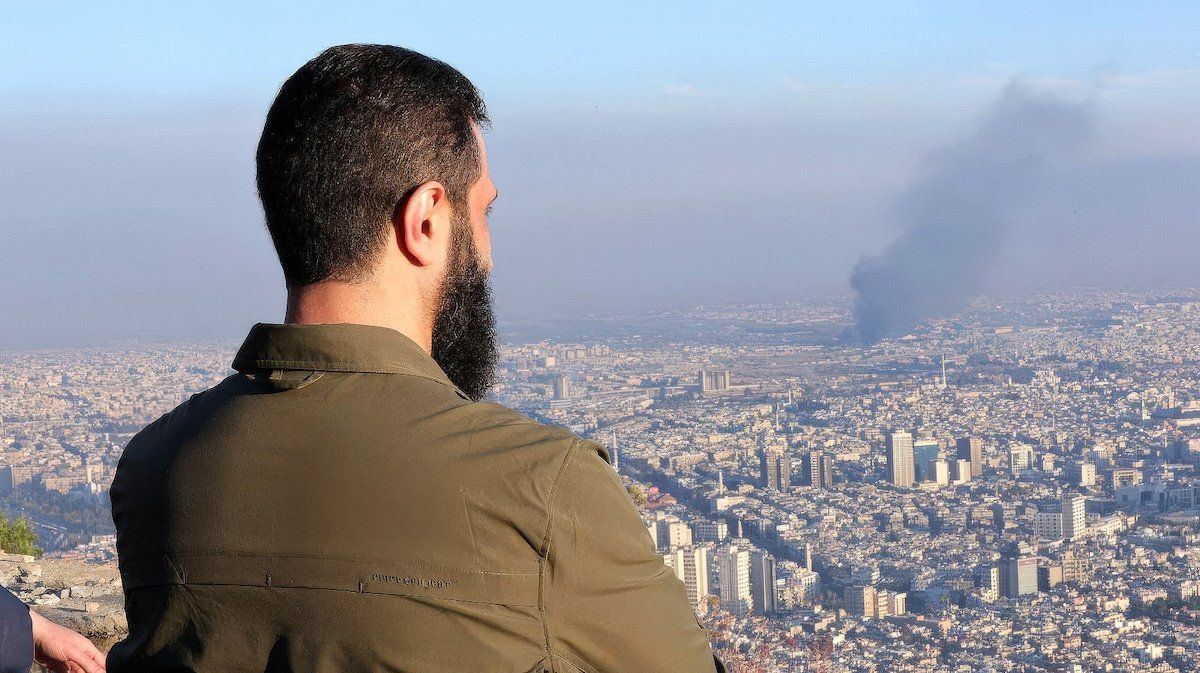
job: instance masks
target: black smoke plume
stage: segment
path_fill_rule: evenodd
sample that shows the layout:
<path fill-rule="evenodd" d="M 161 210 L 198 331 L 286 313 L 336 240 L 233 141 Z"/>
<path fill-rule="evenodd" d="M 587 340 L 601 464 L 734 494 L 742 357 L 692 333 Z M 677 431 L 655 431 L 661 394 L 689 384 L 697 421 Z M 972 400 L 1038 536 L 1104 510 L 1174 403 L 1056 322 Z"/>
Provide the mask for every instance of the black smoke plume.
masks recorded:
<path fill-rule="evenodd" d="M 979 292 L 985 273 L 998 256 L 1015 208 L 1024 202 L 1048 167 L 1077 153 L 1092 133 L 1093 115 L 1088 103 L 1071 101 L 1052 94 L 1035 92 L 1022 82 L 1012 82 L 972 135 L 928 157 L 919 177 L 902 193 L 894 211 L 902 231 L 881 256 L 862 256 L 849 280 L 856 293 L 854 308 L 858 338 L 868 344 L 910 332 L 922 320 L 944 316 L 964 308 Z"/>

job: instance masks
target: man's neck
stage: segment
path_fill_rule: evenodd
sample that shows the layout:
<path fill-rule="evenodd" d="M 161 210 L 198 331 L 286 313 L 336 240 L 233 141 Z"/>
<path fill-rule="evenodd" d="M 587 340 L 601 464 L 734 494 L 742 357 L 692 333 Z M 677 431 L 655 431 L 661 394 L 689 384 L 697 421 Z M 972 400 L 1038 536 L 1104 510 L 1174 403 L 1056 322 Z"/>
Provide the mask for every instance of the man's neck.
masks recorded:
<path fill-rule="evenodd" d="M 324 324 L 347 323 L 385 327 L 399 331 L 419 345 L 427 352 L 431 352 L 432 332 L 431 322 L 423 317 L 423 311 L 418 298 L 412 296 L 398 297 L 373 283 L 352 283 L 329 281 L 311 285 L 289 288 L 284 322 L 291 324 Z"/>

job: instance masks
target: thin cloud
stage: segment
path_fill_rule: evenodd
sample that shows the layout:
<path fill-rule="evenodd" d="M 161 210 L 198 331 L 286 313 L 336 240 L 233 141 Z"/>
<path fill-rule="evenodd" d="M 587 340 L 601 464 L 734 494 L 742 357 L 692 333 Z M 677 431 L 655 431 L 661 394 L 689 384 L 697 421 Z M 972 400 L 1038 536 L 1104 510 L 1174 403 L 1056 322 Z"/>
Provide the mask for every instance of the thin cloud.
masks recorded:
<path fill-rule="evenodd" d="M 697 95 L 699 92 L 693 84 L 687 83 L 683 84 L 669 84 L 664 87 L 664 93 L 671 96 L 675 96 L 688 97 Z"/>
<path fill-rule="evenodd" d="M 1027 89 L 1061 95 L 1077 94 L 1087 92 L 1090 88 L 1088 84 L 1077 79 L 1063 77 L 1045 76 L 1022 76 L 985 74 L 961 77 L 955 80 L 959 85 L 992 90 L 1005 87 L 1015 79 L 1019 79 Z"/>
<path fill-rule="evenodd" d="M 1200 69 L 1163 69 L 1137 73 L 1106 73 L 1098 78 L 1098 85 L 1106 87 L 1192 87 L 1200 85 Z"/>
<path fill-rule="evenodd" d="M 811 87 L 798 79 L 791 77 L 784 77 L 781 83 L 784 90 L 792 92 L 800 92 L 810 89 Z"/>

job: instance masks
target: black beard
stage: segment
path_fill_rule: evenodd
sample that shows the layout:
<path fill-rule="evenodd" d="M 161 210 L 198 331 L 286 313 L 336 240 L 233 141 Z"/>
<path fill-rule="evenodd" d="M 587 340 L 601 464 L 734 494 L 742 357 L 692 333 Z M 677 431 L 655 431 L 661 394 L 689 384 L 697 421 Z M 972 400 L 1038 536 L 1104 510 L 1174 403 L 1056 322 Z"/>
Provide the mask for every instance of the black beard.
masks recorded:
<path fill-rule="evenodd" d="M 434 321 L 432 337 L 432 356 L 450 380 L 474 401 L 482 400 L 495 382 L 498 359 L 497 336 L 488 275 L 480 265 L 470 232 L 470 225 L 465 222 L 455 222 L 451 254 L 451 265 L 443 282 L 439 307 Z"/>

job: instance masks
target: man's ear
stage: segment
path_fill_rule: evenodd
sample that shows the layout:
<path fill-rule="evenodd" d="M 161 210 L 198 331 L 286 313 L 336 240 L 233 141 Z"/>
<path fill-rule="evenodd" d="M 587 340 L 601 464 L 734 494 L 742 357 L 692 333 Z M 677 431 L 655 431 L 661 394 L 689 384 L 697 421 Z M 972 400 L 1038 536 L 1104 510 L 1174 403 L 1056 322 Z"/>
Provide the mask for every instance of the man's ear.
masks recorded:
<path fill-rule="evenodd" d="M 393 222 L 397 243 L 410 262 L 418 266 L 436 265 L 446 253 L 450 233 L 451 209 L 445 187 L 440 182 L 430 181 L 417 186 L 393 215 Z"/>

